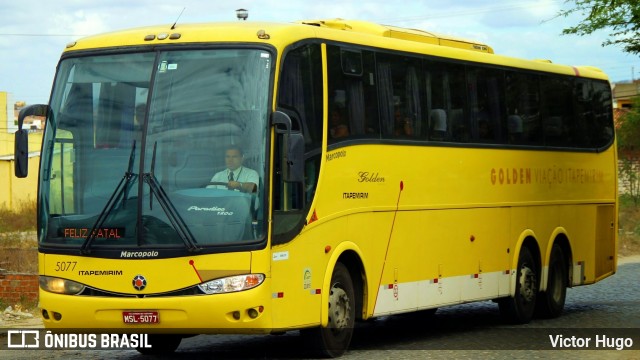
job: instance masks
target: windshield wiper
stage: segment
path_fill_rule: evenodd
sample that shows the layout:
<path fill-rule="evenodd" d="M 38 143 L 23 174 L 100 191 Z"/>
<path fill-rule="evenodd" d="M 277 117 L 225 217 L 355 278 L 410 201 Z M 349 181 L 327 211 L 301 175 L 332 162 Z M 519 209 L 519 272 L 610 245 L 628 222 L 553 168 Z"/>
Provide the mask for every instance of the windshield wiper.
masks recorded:
<path fill-rule="evenodd" d="M 132 172 L 135 155 L 136 141 L 133 140 L 128 166 L 127 170 L 107 202 L 90 231 L 89 234 L 83 243 L 80 249 L 82 254 L 86 254 L 90 253 L 90 246 L 96 237 L 96 229 L 101 228 L 109 214 L 111 213 L 116 206 L 119 198 L 122 196 L 122 207 L 124 208 L 127 197 L 130 189 L 138 175 Z"/>
<path fill-rule="evenodd" d="M 150 172 L 142 174 L 143 180 L 144 182 L 148 183 L 151 191 L 150 198 L 150 209 L 153 203 L 152 200 L 154 195 L 156 196 L 162 208 L 169 220 L 189 251 L 195 252 L 200 250 L 194 237 L 190 230 L 171 201 L 160 183 L 155 176 L 154 172 L 156 155 L 157 141 L 154 145 Z"/>

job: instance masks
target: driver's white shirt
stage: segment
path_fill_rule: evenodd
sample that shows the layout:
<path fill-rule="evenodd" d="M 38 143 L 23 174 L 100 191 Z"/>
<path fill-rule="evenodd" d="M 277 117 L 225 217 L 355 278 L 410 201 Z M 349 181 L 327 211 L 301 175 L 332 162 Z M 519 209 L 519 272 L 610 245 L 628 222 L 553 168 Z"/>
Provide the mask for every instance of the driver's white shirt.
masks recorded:
<path fill-rule="evenodd" d="M 234 180 L 243 183 L 250 182 L 256 184 L 256 187 L 259 183 L 259 178 L 258 173 L 254 170 L 242 166 L 234 170 L 233 169 Z M 226 169 L 217 173 L 212 177 L 211 182 L 218 182 L 229 183 L 229 174 L 231 171 L 230 169 Z M 225 189 L 228 187 L 221 185 L 208 185 L 207 188 L 214 188 Z M 237 188 L 235 191 L 239 191 Z"/>

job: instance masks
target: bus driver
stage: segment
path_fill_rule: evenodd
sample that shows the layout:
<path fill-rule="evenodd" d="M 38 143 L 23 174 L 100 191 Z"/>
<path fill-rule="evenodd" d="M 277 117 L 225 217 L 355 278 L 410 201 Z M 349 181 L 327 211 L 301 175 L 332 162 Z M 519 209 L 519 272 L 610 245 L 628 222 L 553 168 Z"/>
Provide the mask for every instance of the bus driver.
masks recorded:
<path fill-rule="evenodd" d="M 225 152 L 225 163 L 227 168 L 215 174 L 211 180 L 212 183 L 227 183 L 227 185 L 208 185 L 207 188 L 226 188 L 230 190 L 239 191 L 247 193 L 251 193 L 256 191 L 259 180 L 259 175 L 255 170 L 242 166 L 244 159 L 244 155 L 241 148 L 236 145 L 230 145 Z"/>

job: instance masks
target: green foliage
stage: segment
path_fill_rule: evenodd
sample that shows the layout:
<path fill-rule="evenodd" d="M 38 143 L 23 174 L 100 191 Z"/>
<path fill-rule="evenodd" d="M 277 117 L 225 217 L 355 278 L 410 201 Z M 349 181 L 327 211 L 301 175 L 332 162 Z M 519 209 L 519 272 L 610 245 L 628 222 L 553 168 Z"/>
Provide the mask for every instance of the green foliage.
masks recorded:
<path fill-rule="evenodd" d="M 573 34 L 581 36 L 588 35 L 599 30 L 610 30 L 609 37 L 602 45 L 622 45 L 625 52 L 636 54 L 640 53 L 640 2 L 636 0 L 578 0 L 574 1 L 566 0 L 565 3 L 576 5 L 572 9 L 560 11 L 557 16 L 566 17 L 572 14 L 580 14 L 584 19 L 577 25 L 563 29 L 563 34 Z"/>
<path fill-rule="evenodd" d="M 619 159 L 621 163 L 619 170 L 619 176 L 627 186 L 627 195 L 633 202 L 636 207 L 640 204 L 640 174 L 639 169 L 635 161 L 634 156 L 640 149 L 640 98 L 636 97 L 634 101 L 632 108 L 620 118 L 620 126 L 617 130 L 617 138 Z"/>
<path fill-rule="evenodd" d="M 633 99 L 633 104 L 630 110 L 621 117 L 620 122 L 620 126 L 617 130 L 617 134 L 618 150 L 622 153 L 626 151 L 640 150 L 640 96 Z"/>
<path fill-rule="evenodd" d="M 637 166 L 634 166 L 634 162 L 630 159 L 626 158 L 621 158 L 621 165 L 619 168 L 619 175 L 620 177 L 626 185 L 627 190 L 626 197 L 630 198 L 633 202 L 633 203 L 636 208 L 640 202 L 640 175 L 638 172 Z"/>

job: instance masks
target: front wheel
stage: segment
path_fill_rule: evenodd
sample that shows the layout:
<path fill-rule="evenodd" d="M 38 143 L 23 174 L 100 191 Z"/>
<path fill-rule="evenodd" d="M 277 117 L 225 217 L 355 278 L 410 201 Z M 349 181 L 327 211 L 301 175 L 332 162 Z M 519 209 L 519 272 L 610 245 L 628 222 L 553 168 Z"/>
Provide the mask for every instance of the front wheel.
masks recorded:
<path fill-rule="evenodd" d="M 328 322 L 327 327 L 320 327 L 302 330 L 301 333 L 305 338 L 314 352 L 318 355 L 325 357 L 337 357 L 342 355 L 347 349 L 352 338 L 355 320 L 355 300 L 353 283 L 349 272 L 345 266 L 341 263 L 337 263 L 332 275 L 328 306 Z"/>
<path fill-rule="evenodd" d="M 545 291 L 538 294 L 536 309 L 536 314 L 545 318 L 553 318 L 557 317 L 562 313 L 565 302 L 566 295 L 566 291 L 568 284 L 568 270 L 567 265 L 562 248 L 555 243 L 552 248 L 549 264 L 549 270 L 547 287 Z"/>
<path fill-rule="evenodd" d="M 530 322 L 534 314 L 538 289 L 538 280 L 537 267 L 534 259 L 530 251 L 527 247 L 523 246 L 519 254 L 516 278 L 516 287 L 514 296 L 509 298 L 499 299 L 499 304 L 500 312 L 507 321 L 516 324 L 522 324 Z"/>

